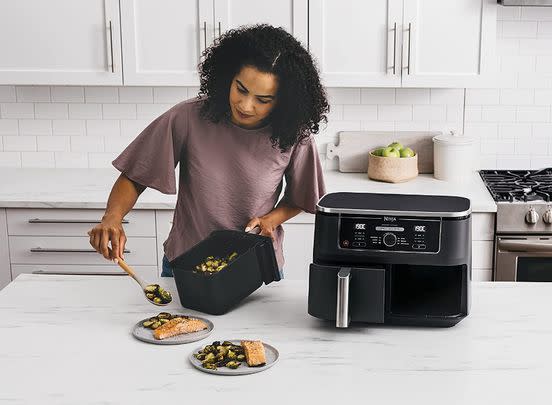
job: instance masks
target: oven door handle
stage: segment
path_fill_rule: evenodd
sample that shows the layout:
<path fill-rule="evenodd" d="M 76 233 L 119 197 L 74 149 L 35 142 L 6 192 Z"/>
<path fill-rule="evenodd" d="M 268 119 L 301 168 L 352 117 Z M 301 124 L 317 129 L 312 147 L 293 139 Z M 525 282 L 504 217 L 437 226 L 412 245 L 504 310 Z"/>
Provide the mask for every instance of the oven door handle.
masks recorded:
<path fill-rule="evenodd" d="M 535 242 L 531 241 L 511 240 L 500 240 L 498 243 L 499 250 L 506 252 L 518 252 L 541 253 L 552 253 L 552 243 L 548 242 Z"/>

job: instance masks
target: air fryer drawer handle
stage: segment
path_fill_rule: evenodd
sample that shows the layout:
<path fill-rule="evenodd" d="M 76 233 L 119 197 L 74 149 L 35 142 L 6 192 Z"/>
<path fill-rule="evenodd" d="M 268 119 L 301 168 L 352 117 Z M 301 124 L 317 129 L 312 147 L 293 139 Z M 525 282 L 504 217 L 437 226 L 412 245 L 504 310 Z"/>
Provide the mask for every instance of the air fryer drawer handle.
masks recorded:
<path fill-rule="evenodd" d="M 351 268 L 340 268 L 337 277 L 337 294 L 336 317 L 336 327 L 341 328 L 347 328 L 350 322 L 349 307 L 349 287 L 351 276 Z"/>

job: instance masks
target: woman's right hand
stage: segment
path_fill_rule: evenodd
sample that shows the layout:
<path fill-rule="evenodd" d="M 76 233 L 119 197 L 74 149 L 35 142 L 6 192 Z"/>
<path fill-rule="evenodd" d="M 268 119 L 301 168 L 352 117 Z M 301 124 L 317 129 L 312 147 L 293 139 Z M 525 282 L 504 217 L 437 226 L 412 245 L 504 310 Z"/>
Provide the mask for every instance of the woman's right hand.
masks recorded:
<path fill-rule="evenodd" d="M 109 260 L 120 259 L 118 258 L 124 259 L 124 250 L 127 239 L 122 224 L 122 219 L 116 217 L 104 216 L 101 223 L 97 225 L 88 232 L 91 246 L 99 253 Z"/>

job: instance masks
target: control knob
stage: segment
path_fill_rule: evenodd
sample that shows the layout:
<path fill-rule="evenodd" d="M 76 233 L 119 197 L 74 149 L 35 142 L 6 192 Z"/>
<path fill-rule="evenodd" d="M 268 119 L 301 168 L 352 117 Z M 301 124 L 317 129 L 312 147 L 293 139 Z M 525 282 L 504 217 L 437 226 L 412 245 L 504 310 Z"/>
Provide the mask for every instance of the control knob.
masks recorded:
<path fill-rule="evenodd" d="M 526 213 L 525 217 L 525 221 L 529 224 L 533 225 L 537 223 L 539 218 L 539 216 L 537 212 L 532 208 L 530 208 L 530 210 Z"/>
<path fill-rule="evenodd" d="M 383 244 L 388 247 L 392 247 L 396 244 L 397 240 L 397 238 L 395 234 L 391 233 L 385 233 L 383 236 Z"/>
<path fill-rule="evenodd" d="M 549 208 L 543 215 L 543 219 L 544 223 L 548 224 L 552 224 L 552 210 Z"/>

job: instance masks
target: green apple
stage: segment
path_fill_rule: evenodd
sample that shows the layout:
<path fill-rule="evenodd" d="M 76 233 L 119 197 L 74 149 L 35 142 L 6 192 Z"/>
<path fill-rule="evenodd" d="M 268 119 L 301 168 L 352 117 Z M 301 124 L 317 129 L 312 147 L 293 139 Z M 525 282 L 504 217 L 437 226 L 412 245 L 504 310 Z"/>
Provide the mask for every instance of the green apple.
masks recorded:
<path fill-rule="evenodd" d="M 373 155 L 378 156 L 382 156 L 382 155 L 384 148 L 379 148 L 377 149 L 376 149 L 371 152 L 372 154 Z"/>
<path fill-rule="evenodd" d="M 388 147 L 383 149 L 382 154 L 383 157 L 394 157 L 399 158 L 400 156 L 400 151 L 392 147 Z"/>
<path fill-rule="evenodd" d="M 394 148 L 398 150 L 403 149 L 403 145 L 400 142 L 396 141 L 388 145 L 388 147 Z"/>
<path fill-rule="evenodd" d="M 401 158 L 412 157 L 416 154 L 414 152 L 411 148 L 408 147 L 400 149 L 400 156 Z"/>

